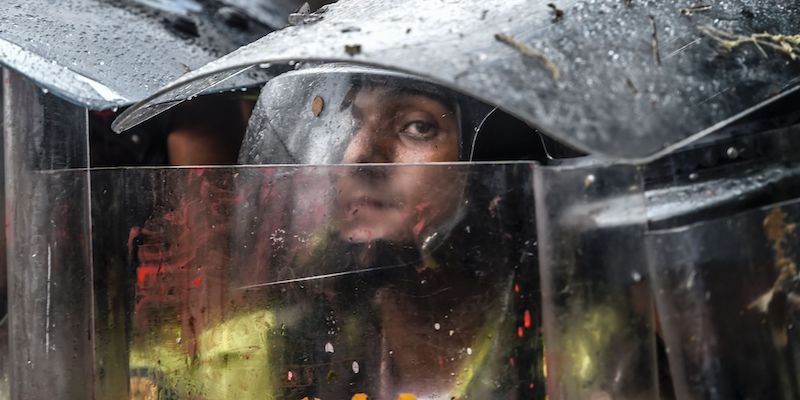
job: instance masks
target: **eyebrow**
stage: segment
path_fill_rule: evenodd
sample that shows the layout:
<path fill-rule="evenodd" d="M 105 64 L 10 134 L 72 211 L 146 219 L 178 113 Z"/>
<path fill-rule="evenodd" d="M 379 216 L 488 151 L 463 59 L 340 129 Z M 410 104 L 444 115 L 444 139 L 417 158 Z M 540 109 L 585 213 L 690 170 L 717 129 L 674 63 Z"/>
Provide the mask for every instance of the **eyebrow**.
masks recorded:
<path fill-rule="evenodd" d="M 358 107 L 354 100 L 360 91 L 365 90 L 381 90 L 380 97 L 386 99 L 380 101 L 389 101 L 394 103 L 401 102 L 405 103 L 409 98 L 420 97 L 436 102 L 446 109 L 446 114 L 456 115 L 456 105 L 439 96 L 426 92 L 411 88 L 395 86 L 393 87 L 385 87 L 374 85 L 362 86 L 350 90 L 348 96 L 352 94 L 352 99 L 345 104 L 345 101 L 341 106 L 343 109 L 350 105 L 350 114 L 357 119 L 363 118 L 363 108 Z M 407 103 L 401 107 L 408 107 Z"/>
<path fill-rule="evenodd" d="M 432 85 L 421 82 L 412 82 L 407 85 L 396 84 L 396 82 L 382 81 L 354 80 L 351 87 L 345 95 L 339 107 L 341 111 L 352 105 L 357 94 L 362 90 L 369 90 L 382 89 L 386 90 L 386 95 L 391 97 L 412 96 L 419 96 L 428 98 L 439 102 L 450 112 L 454 112 L 458 109 L 456 100 L 451 96 L 449 96 L 440 89 Z"/>
<path fill-rule="evenodd" d="M 446 96 L 412 87 L 400 86 L 390 86 L 387 91 L 387 95 L 395 97 L 405 97 L 403 96 L 411 97 L 416 96 L 425 97 L 439 102 L 450 112 L 455 112 L 456 109 L 454 100 L 447 98 Z"/>

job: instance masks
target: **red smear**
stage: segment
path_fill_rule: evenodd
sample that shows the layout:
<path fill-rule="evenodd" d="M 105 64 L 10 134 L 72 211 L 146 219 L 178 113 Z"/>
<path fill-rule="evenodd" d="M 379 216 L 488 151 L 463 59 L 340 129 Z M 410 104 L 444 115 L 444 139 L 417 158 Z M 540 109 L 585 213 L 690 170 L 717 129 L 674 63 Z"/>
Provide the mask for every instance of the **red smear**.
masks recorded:
<path fill-rule="evenodd" d="M 524 326 L 527 330 L 528 329 L 531 327 L 531 315 L 529 310 L 525 310 L 524 313 Z"/>
<path fill-rule="evenodd" d="M 438 359 L 438 363 L 440 368 L 444 368 L 444 358 L 441 356 L 439 356 Z"/>
<path fill-rule="evenodd" d="M 515 284 L 514 289 L 515 293 L 519 294 L 520 292 L 520 288 L 518 284 Z"/>
<path fill-rule="evenodd" d="M 511 358 L 509 358 L 510 365 L 513 367 L 515 367 L 515 360 L 512 356 Z"/>
<path fill-rule="evenodd" d="M 137 269 L 137 282 L 139 288 L 145 288 L 145 283 L 148 279 L 147 278 L 151 276 L 156 276 L 158 271 L 158 267 L 152 266 L 139 266 Z"/>
<path fill-rule="evenodd" d="M 518 327 L 517 334 L 520 338 L 524 337 L 524 332 L 522 327 Z"/>
<path fill-rule="evenodd" d="M 193 284 L 195 287 L 199 287 L 201 285 L 202 281 L 202 277 L 197 277 L 193 280 Z"/>
<path fill-rule="evenodd" d="M 415 224 L 414 229 L 414 234 L 418 237 L 425 226 L 426 225 L 426 221 L 423 219 L 421 220 Z"/>

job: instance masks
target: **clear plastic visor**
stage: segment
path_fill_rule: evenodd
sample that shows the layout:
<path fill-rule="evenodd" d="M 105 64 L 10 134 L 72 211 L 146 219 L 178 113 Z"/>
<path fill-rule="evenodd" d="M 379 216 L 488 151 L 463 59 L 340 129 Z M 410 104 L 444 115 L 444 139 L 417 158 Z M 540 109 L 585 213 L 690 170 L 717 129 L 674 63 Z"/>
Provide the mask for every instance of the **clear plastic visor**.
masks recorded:
<path fill-rule="evenodd" d="M 384 71 L 345 66 L 320 68 L 291 72 L 275 78 L 264 87 L 252 116 L 241 152 L 240 161 L 245 164 L 340 164 L 363 163 L 421 163 L 458 161 L 465 152 L 462 131 L 461 108 L 457 96 L 452 92 L 424 81 Z"/>

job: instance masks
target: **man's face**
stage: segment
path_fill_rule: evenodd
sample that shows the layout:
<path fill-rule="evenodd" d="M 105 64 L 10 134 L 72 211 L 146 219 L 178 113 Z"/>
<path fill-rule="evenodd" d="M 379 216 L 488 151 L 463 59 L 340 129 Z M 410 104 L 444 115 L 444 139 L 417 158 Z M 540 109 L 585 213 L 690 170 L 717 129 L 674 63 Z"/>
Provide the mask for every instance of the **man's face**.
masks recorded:
<path fill-rule="evenodd" d="M 436 226 L 455 212 L 463 191 L 464 181 L 457 171 L 446 166 L 414 166 L 380 165 L 354 169 L 339 179 L 337 185 L 337 210 L 340 214 L 340 233 L 343 239 L 355 242 L 383 240 L 405 243 L 416 242 L 429 226 Z M 356 124 L 356 129 L 345 151 L 342 162 L 350 164 L 365 163 L 398 164 L 458 161 L 459 152 L 459 123 L 454 110 L 442 101 L 431 96 L 384 87 L 360 89 L 354 97 L 352 111 Z"/>

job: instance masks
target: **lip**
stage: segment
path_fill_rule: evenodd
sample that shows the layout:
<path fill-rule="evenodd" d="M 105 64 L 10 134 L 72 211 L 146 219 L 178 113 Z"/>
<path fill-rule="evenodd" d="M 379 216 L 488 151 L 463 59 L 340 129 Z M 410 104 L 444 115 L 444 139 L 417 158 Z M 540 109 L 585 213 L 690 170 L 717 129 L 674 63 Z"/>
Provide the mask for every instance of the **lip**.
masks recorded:
<path fill-rule="evenodd" d="M 355 196 L 348 202 L 348 209 L 359 208 L 370 208 L 381 209 L 392 208 L 390 204 L 386 201 L 382 199 L 376 197 L 365 195 Z"/>
<path fill-rule="evenodd" d="M 386 198 L 371 195 L 359 194 L 360 195 L 351 196 L 349 200 L 345 202 L 347 214 L 354 215 L 361 210 L 368 210 L 383 211 L 397 208 L 397 203 L 388 201 Z"/>

